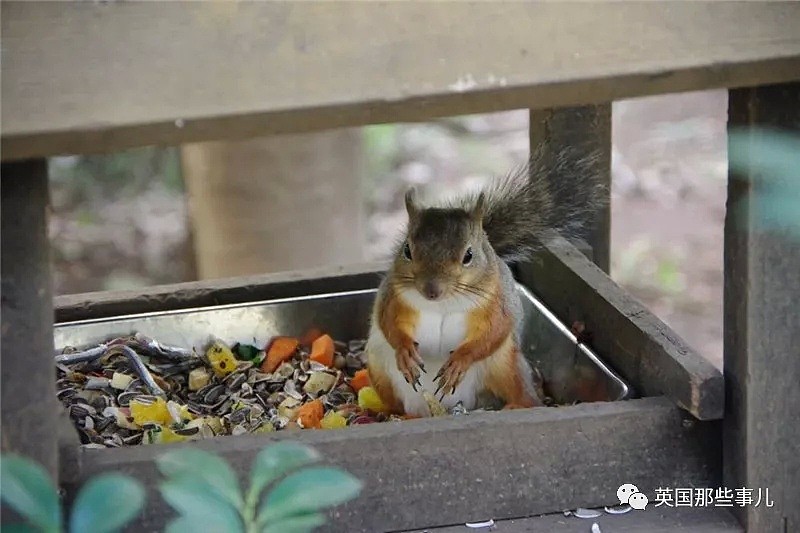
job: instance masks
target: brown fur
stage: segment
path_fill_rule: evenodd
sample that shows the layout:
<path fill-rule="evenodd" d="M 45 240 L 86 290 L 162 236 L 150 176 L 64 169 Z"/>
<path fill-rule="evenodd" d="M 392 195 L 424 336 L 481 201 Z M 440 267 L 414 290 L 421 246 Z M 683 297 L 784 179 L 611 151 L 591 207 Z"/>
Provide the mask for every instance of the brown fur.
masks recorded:
<path fill-rule="evenodd" d="M 488 366 L 485 383 L 488 390 L 506 403 L 505 409 L 535 407 L 538 401 L 529 394 L 519 373 L 517 359 L 519 355 L 518 347 L 512 344 L 510 349 L 504 353 L 498 354 L 494 364 Z"/>
<path fill-rule="evenodd" d="M 380 304 L 379 321 L 379 326 L 390 345 L 395 349 L 412 346 L 414 342 L 413 338 L 419 318 L 419 312 L 405 303 L 397 294 L 393 287 L 388 287 L 386 296 Z"/>

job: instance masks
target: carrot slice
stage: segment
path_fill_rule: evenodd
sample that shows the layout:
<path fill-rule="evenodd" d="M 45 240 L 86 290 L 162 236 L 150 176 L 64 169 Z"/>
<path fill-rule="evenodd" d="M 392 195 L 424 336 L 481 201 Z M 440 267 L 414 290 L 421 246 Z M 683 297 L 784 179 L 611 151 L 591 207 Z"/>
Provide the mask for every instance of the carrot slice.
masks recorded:
<path fill-rule="evenodd" d="M 304 404 L 297 409 L 297 418 L 302 424 L 303 428 L 321 428 L 321 421 L 324 415 L 324 407 L 322 402 L 319 398 L 310 402 Z"/>
<path fill-rule="evenodd" d="M 351 379 L 350 384 L 351 388 L 357 393 L 364 387 L 370 385 L 370 381 L 368 371 L 367 369 L 361 369 L 355 373 L 353 378 Z"/>
<path fill-rule="evenodd" d="M 302 346 L 306 347 L 310 347 L 314 341 L 323 335 L 323 332 L 316 328 L 311 328 L 304 334 L 300 337 L 299 341 Z"/>
<path fill-rule="evenodd" d="M 312 344 L 310 359 L 318 362 L 328 367 L 333 367 L 334 361 L 334 343 L 332 338 L 328 334 L 320 336 Z"/>
<path fill-rule="evenodd" d="M 260 370 L 266 373 L 272 373 L 285 361 L 289 359 L 296 353 L 299 343 L 297 339 L 290 337 L 276 337 L 271 342 L 267 351 L 267 355 L 262 364 Z"/>

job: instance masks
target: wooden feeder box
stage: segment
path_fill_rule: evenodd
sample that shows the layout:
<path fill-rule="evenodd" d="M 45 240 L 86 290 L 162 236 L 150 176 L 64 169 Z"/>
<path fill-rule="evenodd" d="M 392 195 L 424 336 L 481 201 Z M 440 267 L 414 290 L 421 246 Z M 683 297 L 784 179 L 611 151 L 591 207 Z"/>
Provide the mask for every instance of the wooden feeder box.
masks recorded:
<path fill-rule="evenodd" d="M 326 531 L 423 531 L 492 518 L 506 531 L 547 530 L 588 531 L 592 522 L 562 516 L 563 509 L 617 505 L 616 487 L 631 482 L 648 495 L 663 487 L 769 487 L 776 501 L 774 508 L 712 509 L 649 508 L 612 519 L 632 532 L 662 529 L 782 531 L 800 530 L 798 427 L 800 364 L 793 335 L 797 330 L 796 300 L 800 295 L 800 244 L 784 237 L 762 237 L 747 214 L 756 209 L 752 188 L 732 179 L 728 194 L 752 210 L 727 215 L 725 235 L 725 376 L 685 344 L 677 334 L 607 277 L 609 213 L 584 250 L 553 234 L 533 262 L 516 266 L 517 279 L 567 327 L 579 320 L 593 334 L 590 347 L 637 392 L 633 399 L 354 427 L 339 431 L 308 431 L 227 437 L 192 443 L 98 450 L 80 449 L 73 427 L 58 414 L 53 381 L 54 324 L 376 288 L 384 265 L 367 265 L 52 298 L 45 211 L 47 203 L 47 156 L 111 151 L 151 144 L 170 145 L 514 109 L 531 108 L 531 141 L 552 156 L 564 144 L 602 152 L 598 172 L 610 181 L 610 102 L 622 98 L 710 88 L 730 88 L 730 125 L 781 127 L 800 133 L 800 5 L 791 3 L 621 3 L 395 4 L 240 4 L 224 9 L 215 3 L 192 4 L 3 2 L 2 235 L 2 399 L 3 451 L 22 451 L 43 463 L 70 495 L 85 479 L 104 471 L 121 471 L 142 481 L 154 496 L 158 475 L 153 458 L 167 445 L 218 451 L 244 477 L 256 453 L 268 442 L 288 438 L 311 444 L 367 484 L 360 498 L 333 510 Z M 152 496 L 132 531 L 161 530 L 173 514 L 164 501 Z"/>

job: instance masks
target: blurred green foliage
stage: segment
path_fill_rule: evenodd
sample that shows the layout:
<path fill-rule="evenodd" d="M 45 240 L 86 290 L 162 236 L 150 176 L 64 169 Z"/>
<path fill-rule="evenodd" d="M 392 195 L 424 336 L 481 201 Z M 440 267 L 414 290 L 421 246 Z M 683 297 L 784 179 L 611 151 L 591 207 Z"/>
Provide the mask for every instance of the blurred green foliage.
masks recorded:
<path fill-rule="evenodd" d="M 58 492 L 55 485 L 45 470 L 37 463 L 25 457 L 5 453 L 0 460 L 0 497 L 26 521 L 22 524 L 6 525 L 8 531 L 58 533 L 65 531 L 72 533 L 111 533 L 119 530 L 139 514 L 145 502 L 145 491 L 141 483 L 127 476 L 116 473 L 101 474 L 91 479 L 80 489 L 72 506 L 70 515 L 65 528 L 65 518 Z"/>
<path fill-rule="evenodd" d="M 234 471 L 220 456 L 196 449 L 183 449 L 167 452 L 158 459 L 158 467 L 165 479 L 159 487 L 163 497 L 180 515 L 167 526 L 167 533 L 191 533 L 208 530 L 247 533 L 307 533 L 326 522 L 325 510 L 353 499 L 361 492 L 363 483 L 340 468 L 316 465 L 322 460 L 321 454 L 314 449 L 299 443 L 283 441 L 267 446 L 257 455 L 250 472 L 249 486 L 243 494 Z"/>
<path fill-rule="evenodd" d="M 217 455 L 197 449 L 181 448 L 167 451 L 158 457 L 157 464 L 164 480 L 158 485 L 162 498 L 179 513 L 166 527 L 167 533 L 195 533 L 199 531 L 219 531 L 249 533 L 309 533 L 327 521 L 325 510 L 351 500 L 360 494 L 364 484 L 341 468 L 321 465 L 322 455 L 314 449 L 300 443 L 284 441 L 267 446 L 257 455 L 249 474 L 249 486 L 243 493 L 235 473 L 228 463 Z M 0 498 L 24 519 L 25 523 L 3 526 L 10 531 L 54 533 L 109 533 L 119 531 L 142 511 L 146 498 L 145 486 L 129 476 L 116 473 L 99 474 L 82 486 L 73 503 L 67 521 L 56 486 L 46 471 L 35 461 L 19 455 L 3 454 L 0 458 Z"/>
<path fill-rule="evenodd" d="M 749 207 L 749 215 L 759 230 L 783 234 L 800 239 L 800 136 L 796 134 L 774 129 L 752 128 L 732 128 L 729 136 L 728 147 L 729 168 L 740 179 L 749 181 L 754 193 L 754 197 Z M 731 207 L 739 217 L 739 222 L 743 224 L 748 222 L 747 215 L 742 211 L 746 206 L 740 198 Z"/>
<path fill-rule="evenodd" d="M 100 154 L 61 158 L 52 158 L 50 166 L 50 178 L 55 185 L 68 183 L 72 199 L 77 202 L 91 199 L 130 195 L 142 192 L 155 181 L 160 182 L 169 190 L 179 193 L 184 189 L 180 165 L 180 156 L 178 148 L 144 147 L 111 154 Z"/>

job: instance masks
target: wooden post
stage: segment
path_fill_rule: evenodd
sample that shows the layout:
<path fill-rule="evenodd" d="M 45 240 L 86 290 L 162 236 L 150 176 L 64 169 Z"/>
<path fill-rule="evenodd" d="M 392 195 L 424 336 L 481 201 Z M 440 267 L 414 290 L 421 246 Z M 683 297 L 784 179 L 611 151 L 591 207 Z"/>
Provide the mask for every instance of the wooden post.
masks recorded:
<path fill-rule="evenodd" d="M 726 389 L 726 412 L 724 422 L 724 486 L 734 490 L 738 488 L 753 489 L 753 505 L 733 508 L 747 531 L 773 531 L 790 532 L 800 530 L 800 381 L 800 349 L 797 338 L 800 328 L 800 240 L 797 235 L 763 225 L 764 214 L 776 205 L 764 204 L 761 185 L 768 176 L 755 171 L 747 173 L 729 172 L 728 207 L 725 223 L 724 342 L 724 370 Z M 800 83 L 732 90 L 729 94 L 729 128 L 747 126 L 746 148 L 752 147 L 762 133 L 758 127 L 779 128 L 800 134 Z M 800 187 L 799 168 L 793 183 L 783 182 L 783 186 Z M 775 506 L 768 507 L 766 488 Z M 760 489 L 761 503 L 754 506 Z"/>
<path fill-rule="evenodd" d="M 539 110 L 530 110 L 529 135 L 531 149 L 544 145 L 544 157 L 554 157 L 562 146 L 583 147 L 578 153 L 586 153 L 598 151 L 601 155 L 597 163 L 597 174 L 605 184 L 610 195 L 611 176 L 610 172 L 611 142 L 611 104 L 609 104 Z M 597 216 L 594 231 L 588 237 L 588 243 L 591 247 L 593 261 L 607 274 L 610 267 L 610 201 L 606 208 Z"/>
<path fill-rule="evenodd" d="M 362 214 L 361 129 L 351 128 L 304 134 L 272 136 L 235 142 L 212 142 L 183 145 L 182 150 L 183 175 L 187 186 L 199 279 L 209 279 L 357 263 L 363 261 Z"/>
<path fill-rule="evenodd" d="M 2 402 L 2 451 L 22 454 L 38 462 L 55 478 L 58 470 L 57 444 L 58 432 L 57 419 L 60 408 L 57 403 L 53 359 L 53 311 L 51 267 L 46 213 L 48 202 L 47 164 L 45 158 L 11 163 L 3 163 L 0 177 L 1 189 L 0 267 L 2 282 L 2 382 L 0 387 Z"/>

